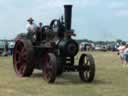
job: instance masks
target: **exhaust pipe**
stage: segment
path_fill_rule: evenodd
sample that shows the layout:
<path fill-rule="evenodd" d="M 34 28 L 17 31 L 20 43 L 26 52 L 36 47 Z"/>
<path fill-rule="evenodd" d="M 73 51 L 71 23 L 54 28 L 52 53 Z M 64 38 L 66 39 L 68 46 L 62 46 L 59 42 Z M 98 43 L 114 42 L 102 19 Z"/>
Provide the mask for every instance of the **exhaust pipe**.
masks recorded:
<path fill-rule="evenodd" d="M 64 10 L 65 14 L 64 12 L 65 16 L 65 23 L 66 31 L 70 31 L 71 29 L 72 16 L 72 5 L 64 5 Z"/>

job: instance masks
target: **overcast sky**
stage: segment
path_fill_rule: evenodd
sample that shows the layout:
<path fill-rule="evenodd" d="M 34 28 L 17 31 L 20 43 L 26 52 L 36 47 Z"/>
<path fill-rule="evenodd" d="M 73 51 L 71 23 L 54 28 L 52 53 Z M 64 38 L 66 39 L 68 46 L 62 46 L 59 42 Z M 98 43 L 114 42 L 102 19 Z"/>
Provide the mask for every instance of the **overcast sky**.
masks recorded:
<path fill-rule="evenodd" d="M 26 32 L 26 26 L 27 22 L 26 21 L 28 17 L 33 17 L 35 21 L 35 23 L 42 22 L 45 24 L 49 24 L 52 19 L 59 18 L 62 14 L 63 16 L 63 5 L 66 4 L 73 4 L 73 10 L 72 27 L 75 31 L 77 35 L 76 39 L 81 39 L 100 40 L 113 40 L 120 39 L 127 40 L 128 42 L 128 0 L 0 0 L 0 39 L 10 39 L 14 38 L 17 34 L 22 32 Z"/>

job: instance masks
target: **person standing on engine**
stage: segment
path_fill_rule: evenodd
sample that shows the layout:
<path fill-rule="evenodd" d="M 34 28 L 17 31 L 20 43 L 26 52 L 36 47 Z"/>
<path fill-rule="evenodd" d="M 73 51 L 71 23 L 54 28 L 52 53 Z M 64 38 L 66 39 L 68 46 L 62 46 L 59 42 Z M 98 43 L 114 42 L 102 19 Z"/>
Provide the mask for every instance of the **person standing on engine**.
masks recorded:
<path fill-rule="evenodd" d="M 28 38 L 35 41 L 37 38 L 35 37 L 37 36 L 33 34 L 37 34 L 36 33 L 38 30 L 38 28 L 36 24 L 35 24 L 33 19 L 32 18 L 31 16 L 27 21 L 28 21 L 28 23 L 26 27 L 28 32 L 27 35 Z"/>
<path fill-rule="evenodd" d="M 42 36 L 43 38 L 43 33 L 42 22 L 40 22 L 39 25 L 38 30 L 36 35 L 37 37 L 37 41 L 41 41 L 43 39 Z"/>
<path fill-rule="evenodd" d="M 34 21 L 31 16 L 27 21 L 28 21 L 28 23 L 26 27 L 27 27 L 27 31 L 30 32 L 34 33 L 37 32 L 37 26 L 38 25 L 34 24 Z"/>
<path fill-rule="evenodd" d="M 39 31 L 42 32 L 42 22 L 40 22 L 39 25 Z"/>

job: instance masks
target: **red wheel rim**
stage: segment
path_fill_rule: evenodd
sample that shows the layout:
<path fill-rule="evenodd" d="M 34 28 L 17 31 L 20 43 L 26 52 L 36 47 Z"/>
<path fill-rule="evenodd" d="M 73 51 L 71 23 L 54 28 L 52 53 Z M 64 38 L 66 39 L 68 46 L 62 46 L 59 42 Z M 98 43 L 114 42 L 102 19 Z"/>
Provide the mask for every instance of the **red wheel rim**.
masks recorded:
<path fill-rule="evenodd" d="M 24 47 L 23 43 L 21 41 L 17 41 L 16 45 L 14 49 L 14 56 L 13 54 L 14 58 L 13 56 L 14 60 L 13 58 L 14 62 L 14 67 L 17 75 L 19 76 L 23 76 L 26 63 L 27 59 L 26 58 L 26 49 Z"/>
<path fill-rule="evenodd" d="M 45 56 L 44 61 L 43 75 L 45 80 L 49 81 L 51 77 L 53 69 L 53 67 L 49 62 L 50 57 L 49 56 L 48 54 L 45 54 L 44 58 Z"/>

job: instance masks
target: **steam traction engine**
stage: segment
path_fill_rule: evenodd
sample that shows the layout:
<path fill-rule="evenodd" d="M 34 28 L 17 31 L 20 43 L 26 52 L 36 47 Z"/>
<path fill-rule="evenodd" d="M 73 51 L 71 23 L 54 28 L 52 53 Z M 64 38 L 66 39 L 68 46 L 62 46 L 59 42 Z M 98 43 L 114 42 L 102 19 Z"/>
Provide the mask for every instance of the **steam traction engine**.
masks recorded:
<path fill-rule="evenodd" d="M 21 77 L 29 77 L 32 73 L 34 69 L 38 69 L 42 70 L 44 79 L 49 83 L 53 83 L 55 80 L 57 75 L 58 76 L 62 74 L 62 73 L 68 71 L 66 72 L 74 71 L 72 72 L 78 71 L 79 73 L 80 79 L 85 82 L 92 82 L 94 78 L 95 74 L 95 63 L 93 58 L 92 55 L 88 54 L 83 54 L 80 56 L 79 63 L 78 65 L 74 64 L 74 58 L 75 56 L 78 52 L 78 45 L 76 41 L 72 39 L 72 35 L 73 37 L 75 35 L 73 30 L 71 28 L 72 7 L 72 6 L 73 5 L 64 5 L 65 17 L 65 21 L 63 21 L 63 17 L 60 19 L 55 19 L 51 21 L 50 25 L 46 25 L 42 27 L 42 32 L 36 32 L 38 33 L 38 37 L 37 34 L 35 34 L 30 35 L 29 33 L 25 36 L 27 37 L 17 39 L 16 42 L 14 49 L 13 58 L 13 63 L 16 74 Z M 38 39 L 39 37 L 40 35 L 42 38 L 43 39 Z"/>

